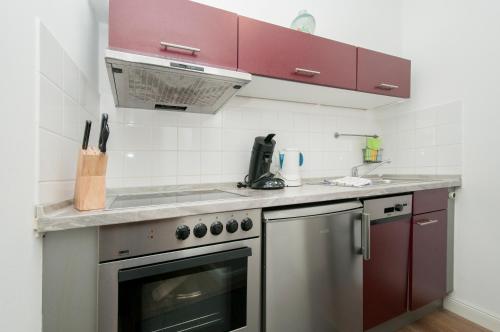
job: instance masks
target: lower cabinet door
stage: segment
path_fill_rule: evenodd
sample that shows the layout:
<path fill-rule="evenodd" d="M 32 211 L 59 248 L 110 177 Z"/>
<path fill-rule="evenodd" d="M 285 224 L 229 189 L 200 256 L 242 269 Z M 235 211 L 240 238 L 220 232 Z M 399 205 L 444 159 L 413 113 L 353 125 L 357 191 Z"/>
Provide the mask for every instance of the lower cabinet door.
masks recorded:
<path fill-rule="evenodd" d="M 412 227 L 412 258 L 410 274 L 410 309 L 415 310 L 438 299 L 443 298 L 446 294 L 446 282 L 447 228 L 447 210 L 440 211 L 413 216 Z"/>
<path fill-rule="evenodd" d="M 408 261 L 408 257 L 410 241 L 410 231 L 411 217 L 409 216 L 377 224 L 376 221 L 372 221 L 371 230 L 371 259 L 368 261 L 364 261 L 363 284 L 363 319 L 364 331 L 378 325 L 407 311 Z"/>

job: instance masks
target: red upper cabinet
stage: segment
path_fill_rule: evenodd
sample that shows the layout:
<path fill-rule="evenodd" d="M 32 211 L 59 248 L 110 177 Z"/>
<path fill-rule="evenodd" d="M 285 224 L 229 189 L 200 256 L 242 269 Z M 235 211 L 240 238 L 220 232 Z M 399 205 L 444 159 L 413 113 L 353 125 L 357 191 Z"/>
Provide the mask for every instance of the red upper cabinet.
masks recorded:
<path fill-rule="evenodd" d="M 401 58 L 361 48 L 357 48 L 357 91 L 379 94 L 397 97 L 406 98 L 410 97 L 411 61 Z"/>
<path fill-rule="evenodd" d="M 207 64 L 233 69 L 237 69 L 237 29 L 238 15 L 233 13 L 185 0 L 109 0 L 109 48 L 117 50 L 124 50 L 149 55 L 179 59 L 183 61 Z"/>
<path fill-rule="evenodd" d="M 239 69 L 258 75 L 334 87 L 354 90 L 356 86 L 356 47 L 312 35 L 245 17 L 239 16 L 238 52 L 238 65 Z"/>

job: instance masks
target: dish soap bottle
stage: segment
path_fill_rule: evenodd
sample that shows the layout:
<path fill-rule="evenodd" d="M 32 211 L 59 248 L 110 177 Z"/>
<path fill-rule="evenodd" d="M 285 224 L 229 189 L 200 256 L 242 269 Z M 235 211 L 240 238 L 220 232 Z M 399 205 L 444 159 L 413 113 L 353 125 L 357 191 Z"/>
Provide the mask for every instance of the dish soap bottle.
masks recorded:
<path fill-rule="evenodd" d="M 292 29 L 300 31 L 311 34 L 314 34 L 315 27 L 316 23 L 314 17 L 305 10 L 301 10 L 298 14 L 298 15 L 293 21 L 291 27 Z"/>

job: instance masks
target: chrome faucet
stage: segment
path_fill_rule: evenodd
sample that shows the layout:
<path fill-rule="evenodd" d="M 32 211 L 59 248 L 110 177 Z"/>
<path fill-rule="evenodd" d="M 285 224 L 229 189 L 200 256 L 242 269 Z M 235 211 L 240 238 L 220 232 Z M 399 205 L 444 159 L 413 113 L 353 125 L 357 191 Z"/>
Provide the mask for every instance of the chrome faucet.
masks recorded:
<path fill-rule="evenodd" d="M 368 163 L 364 163 L 359 165 L 358 165 L 351 168 L 351 176 L 354 177 L 359 177 L 359 168 L 364 166 L 371 165 L 373 165 Z M 385 164 L 390 164 L 391 162 L 391 160 L 387 160 L 376 163 L 376 166 L 369 170 L 365 175 L 366 175 L 375 170 L 381 166 Z"/>

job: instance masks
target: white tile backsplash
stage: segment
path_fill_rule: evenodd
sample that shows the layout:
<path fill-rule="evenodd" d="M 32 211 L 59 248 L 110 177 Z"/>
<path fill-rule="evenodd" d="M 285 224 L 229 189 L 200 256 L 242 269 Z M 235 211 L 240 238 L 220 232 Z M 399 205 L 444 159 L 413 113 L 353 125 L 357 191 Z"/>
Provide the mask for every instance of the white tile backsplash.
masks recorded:
<path fill-rule="evenodd" d="M 201 127 L 208 128 L 221 128 L 222 126 L 222 114 L 224 113 L 219 112 L 215 114 L 200 114 L 200 123 Z"/>
<path fill-rule="evenodd" d="M 63 101 L 64 95 L 60 88 L 53 83 L 45 75 L 40 75 L 39 79 L 40 89 L 40 99 L 39 103 L 40 115 L 39 117 L 40 121 L 39 125 L 40 127 L 51 131 L 58 134 L 62 134 L 63 124 Z"/>
<path fill-rule="evenodd" d="M 152 128 L 149 126 L 126 124 L 110 123 L 110 134 L 108 142 L 109 148 L 111 150 L 150 150 L 152 143 Z"/>
<path fill-rule="evenodd" d="M 123 152 L 122 167 L 110 167 L 108 171 L 108 186 L 138 185 L 146 182 L 147 176 L 152 185 L 166 182 L 179 184 L 227 181 L 241 181 L 247 173 L 254 137 L 275 133 L 276 146 L 272 171 L 276 173 L 278 165 L 276 156 L 279 150 L 292 147 L 299 149 L 304 153 L 305 161 L 302 171 L 304 177 L 348 175 L 351 167 L 361 163 L 362 156 L 361 149 L 365 143 L 364 139 L 347 137 L 334 139 L 334 131 L 358 133 L 377 132 L 381 129 L 376 116 L 370 111 L 349 110 L 331 107 L 242 97 L 236 97 L 215 115 L 145 110 L 116 109 L 110 94 L 103 93 L 100 111 L 110 113 L 111 131 L 109 151 Z M 132 163 L 127 157 L 127 153 L 136 153 L 142 151 L 149 151 L 153 169 L 144 164 L 145 171 L 138 172 L 139 163 L 133 163 L 135 168 L 128 164 Z M 414 122 L 413 127 L 401 124 L 395 132 L 402 135 L 406 149 L 415 147 L 416 134 Z M 416 167 L 411 156 L 402 159 L 404 165 Z M 170 150 L 176 154 L 157 155 Z M 415 116 L 403 116 L 415 122 Z M 175 164 L 177 168 L 167 168 Z M 135 182 L 130 177 L 138 177 Z"/>
<path fill-rule="evenodd" d="M 177 150 L 178 142 L 178 127 L 152 127 L 152 149 L 157 150 Z"/>
<path fill-rule="evenodd" d="M 59 87 L 62 87 L 63 79 L 63 58 L 64 56 L 62 47 L 54 37 L 43 24 L 40 24 L 39 34 L 40 60 L 40 73 L 44 74 L 46 77 Z"/>
<path fill-rule="evenodd" d="M 41 158 L 39 158 L 39 180 L 46 181 L 62 179 L 62 159 L 61 155 L 62 151 L 62 138 L 54 134 L 43 129 L 39 129 L 39 149 Z"/>
<path fill-rule="evenodd" d="M 85 120 L 90 120 L 94 123 L 89 145 L 97 144 L 99 115 L 99 95 L 97 89 L 88 82 L 84 75 L 45 26 L 40 23 L 39 36 L 39 44 L 40 66 L 37 74 L 39 78 L 39 121 L 38 148 L 39 154 L 38 203 L 49 203 L 73 198 L 77 161 L 82 139 Z M 110 163 L 113 173 L 122 174 L 123 161 L 120 161 L 120 152 L 114 152 Z"/>
<path fill-rule="evenodd" d="M 203 151 L 201 154 L 201 174 L 205 176 L 208 175 L 221 175 L 222 171 L 222 152 L 217 152 L 209 151 L 211 152 Z"/>
<path fill-rule="evenodd" d="M 222 133 L 221 128 L 202 128 L 201 131 L 201 150 L 204 151 L 221 151 L 222 145 Z"/>
<path fill-rule="evenodd" d="M 82 125 L 85 121 L 85 115 L 83 110 L 79 105 L 71 96 L 65 95 L 63 99 L 63 129 L 62 134 L 66 137 L 72 139 L 76 141 L 82 138 L 84 129 Z"/>
<path fill-rule="evenodd" d="M 186 128 L 182 127 L 178 129 L 178 149 L 181 151 L 200 151 L 201 145 L 201 128 Z"/>
<path fill-rule="evenodd" d="M 201 152 L 197 151 L 196 152 L 190 151 L 178 151 L 178 166 L 177 171 L 178 175 L 183 176 L 199 176 L 201 167 Z M 183 182 L 178 182 L 181 183 Z"/>
<path fill-rule="evenodd" d="M 222 175 L 225 176 L 227 175 L 232 176 L 238 175 L 241 179 L 247 174 L 249 166 L 250 151 L 245 152 L 223 151 L 222 156 Z"/>
<path fill-rule="evenodd" d="M 108 160 L 107 173 L 109 174 L 113 174 L 116 176 L 113 178 L 120 178 L 120 180 L 123 176 L 123 170 L 124 164 L 125 152 L 121 151 L 109 151 L 107 152 L 108 156 Z"/>
<path fill-rule="evenodd" d="M 177 151 L 154 151 L 151 155 L 151 162 L 152 168 L 151 175 L 154 177 L 160 177 L 177 176 Z"/>
<path fill-rule="evenodd" d="M 437 167 L 454 167 L 461 166 L 462 156 L 462 144 L 456 144 L 453 145 L 438 146 L 437 151 Z"/>
<path fill-rule="evenodd" d="M 415 143 L 416 141 L 415 147 L 418 148 L 427 147 L 436 145 L 436 128 L 434 127 L 428 127 L 424 128 L 420 128 L 416 129 L 415 134 Z"/>
<path fill-rule="evenodd" d="M 403 174 L 413 173 L 424 174 L 461 174 L 463 151 L 462 115 L 463 109 L 461 101 L 454 101 L 447 103 L 413 111 L 404 110 L 404 106 L 386 110 L 376 113 L 376 118 L 381 128 L 384 151 L 384 159 L 392 159 L 392 164 L 381 168 L 385 171 Z"/>
<path fill-rule="evenodd" d="M 457 144 L 462 143 L 462 123 L 452 123 L 450 124 L 446 124 L 440 125 L 436 127 L 436 142 L 438 145 Z"/>
<path fill-rule="evenodd" d="M 416 113 L 416 127 L 417 129 L 422 128 L 435 126 L 436 124 L 436 111 L 433 107 L 429 109 L 424 109 L 417 112 Z"/>
<path fill-rule="evenodd" d="M 74 181 L 60 181 L 49 181 L 47 182 L 43 181 L 39 181 L 38 188 L 39 203 L 50 203 L 59 202 L 63 200 L 67 200 L 73 196 L 75 183 Z"/>
<path fill-rule="evenodd" d="M 136 109 L 123 109 L 121 113 L 121 120 L 124 124 L 133 125 L 144 125 L 148 126 L 151 125 L 152 121 L 152 113 L 150 112 L 143 112 L 142 110 Z"/>
<path fill-rule="evenodd" d="M 415 129 L 409 129 L 405 131 L 400 131 L 399 135 L 398 146 L 399 149 L 414 149 L 416 144 L 416 134 Z"/>
<path fill-rule="evenodd" d="M 152 171 L 152 164 L 153 160 L 151 151 L 130 151 L 125 153 L 124 158 L 123 172 L 123 176 L 127 178 L 140 177 L 147 177 L 151 175 Z"/>
<path fill-rule="evenodd" d="M 200 114 L 192 113 L 177 113 L 177 125 L 180 127 L 200 127 L 201 125 L 201 116 Z"/>
<path fill-rule="evenodd" d="M 68 55 L 64 53 L 63 58 L 63 91 L 69 96 L 74 99 L 77 103 L 79 102 L 80 84 L 80 72 L 78 68 Z"/>

